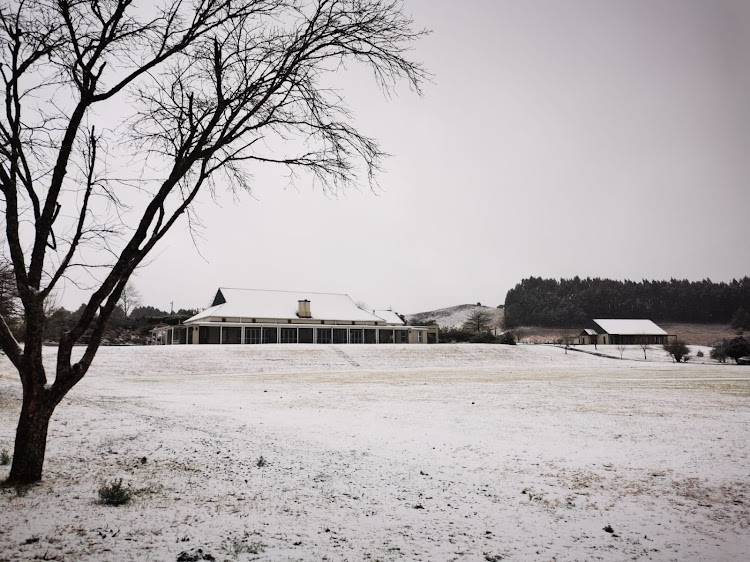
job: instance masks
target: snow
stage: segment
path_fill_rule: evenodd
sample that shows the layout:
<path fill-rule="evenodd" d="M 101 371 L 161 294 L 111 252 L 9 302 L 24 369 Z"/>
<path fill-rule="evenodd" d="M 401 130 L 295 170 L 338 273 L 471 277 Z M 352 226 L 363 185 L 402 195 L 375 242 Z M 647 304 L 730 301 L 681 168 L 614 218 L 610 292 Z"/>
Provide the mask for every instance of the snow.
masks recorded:
<path fill-rule="evenodd" d="M 219 289 L 227 302 L 209 308 L 190 318 L 185 323 L 190 323 L 210 318 L 221 317 L 269 319 L 297 319 L 298 301 L 309 300 L 312 319 L 335 321 L 357 321 L 378 322 L 382 319 L 358 307 L 347 294 L 319 293 L 226 288 Z"/>
<path fill-rule="evenodd" d="M 594 322 L 602 328 L 607 334 L 630 335 L 641 335 L 645 334 L 652 335 L 668 335 L 665 331 L 650 320 L 644 319 L 594 319 Z"/>
<path fill-rule="evenodd" d="M 391 310 L 373 310 L 373 314 L 382 319 L 388 324 L 393 325 L 404 325 L 404 323 L 397 313 Z"/>
<path fill-rule="evenodd" d="M 742 559 L 750 549 L 750 489 L 747 429 L 750 418 L 750 369 L 733 365 L 671 363 L 656 349 L 645 362 L 637 345 L 624 360 L 544 346 L 434 345 L 324 346 L 296 345 L 230 346 L 107 347 L 101 350 L 89 374 L 60 406 L 52 420 L 44 483 L 26 490 L 0 489 L 0 560 L 176 560 L 181 552 L 199 548 L 220 560 L 584 560 L 719 560 Z M 8 360 L 0 357 L 0 449 L 11 448 L 21 388 Z M 96 491 L 102 484 L 120 478 L 138 492 L 130 505 L 115 507 L 96 504 Z M 55 350 L 49 347 L 47 360 L 52 364 Z M 259 554 L 239 552 L 252 546 Z M 269 463 L 258 468 L 260 455 Z M 599 351 L 620 353 L 600 345 Z"/>

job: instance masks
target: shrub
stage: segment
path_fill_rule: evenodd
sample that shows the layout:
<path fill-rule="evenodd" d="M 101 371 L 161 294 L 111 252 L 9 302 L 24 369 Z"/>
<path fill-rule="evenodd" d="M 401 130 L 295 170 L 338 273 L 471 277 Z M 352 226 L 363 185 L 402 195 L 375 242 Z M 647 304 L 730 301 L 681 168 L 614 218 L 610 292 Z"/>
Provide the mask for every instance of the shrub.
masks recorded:
<path fill-rule="evenodd" d="M 122 505 L 127 503 L 132 499 L 133 493 L 130 486 L 124 487 L 122 484 L 122 478 L 116 481 L 112 481 L 108 486 L 106 484 L 99 488 L 98 493 L 100 503 L 108 505 Z"/>
<path fill-rule="evenodd" d="M 702 350 L 700 350 L 696 353 L 696 357 L 702 358 L 703 356 L 704 358 L 704 354 Z"/>
<path fill-rule="evenodd" d="M 513 331 L 507 330 L 498 336 L 498 343 L 508 345 L 516 345 L 516 337 Z"/>
<path fill-rule="evenodd" d="M 743 336 L 739 336 L 727 342 L 726 349 L 726 355 L 737 362 L 740 357 L 750 355 L 750 343 Z"/>
<path fill-rule="evenodd" d="M 709 355 L 711 359 L 715 360 L 722 363 L 726 363 L 727 355 L 726 350 L 728 343 L 729 343 L 727 339 L 723 339 L 720 343 L 716 344 L 711 350 Z"/>
<path fill-rule="evenodd" d="M 250 554 L 255 555 L 263 553 L 265 550 L 266 545 L 259 541 L 248 541 L 248 535 L 246 532 L 245 535 L 241 537 L 229 537 L 222 543 L 221 548 L 228 555 L 235 557 L 242 554 Z"/>
<path fill-rule="evenodd" d="M 469 342 L 473 335 L 472 332 L 454 328 L 440 329 L 440 343 L 458 343 Z"/>
<path fill-rule="evenodd" d="M 7 450 L 8 449 L 3 449 L 0 453 L 0 465 L 4 466 L 10 464 L 11 458 Z"/>
<path fill-rule="evenodd" d="M 497 339 L 491 332 L 482 332 L 478 333 L 475 333 L 467 340 L 471 343 L 496 343 Z"/>
<path fill-rule="evenodd" d="M 671 355 L 674 361 L 678 363 L 688 361 L 690 356 L 690 351 L 688 346 L 683 341 L 675 339 L 676 340 L 671 341 L 664 345 L 664 350 Z"/>
<path fill-rule="evenodd" d="M 264 467 L 268 464 L 266 459 L 261 455 L 257 460 L 256 462 L 256 466 L 260 468 Z"/>

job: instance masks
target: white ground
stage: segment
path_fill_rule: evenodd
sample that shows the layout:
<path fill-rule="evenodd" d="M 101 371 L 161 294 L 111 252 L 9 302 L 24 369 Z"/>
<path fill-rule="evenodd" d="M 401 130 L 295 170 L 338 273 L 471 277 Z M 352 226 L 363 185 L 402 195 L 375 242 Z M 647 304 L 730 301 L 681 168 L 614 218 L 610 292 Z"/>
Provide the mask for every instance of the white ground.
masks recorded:
<path fill-rule="evenodd" d="M 102 349 L 90 374 L 59 407 L 51 427 L 44 483 L 26 490 L 0 489 L 0 560 L 176 560 L 181 552 L 199 548 L 220 560 L 467 560 L 737 560 L 750 553 L 750 368 L 730 365 L 673 365 L 655 351 L 652 361 L 617 360 L 542 346 L 274 346 L 188 346 Z M 0 359 L 0 449 L 11 449 L 21 386 L 6 359 Z M 95 503 L 99 485 L 120 478 L 138 492 L 131 505 L 115 507 Z M 261 455 L 268 466 L 256 466 Z M 10 467 L 0 466 L 0 479 Z"/>

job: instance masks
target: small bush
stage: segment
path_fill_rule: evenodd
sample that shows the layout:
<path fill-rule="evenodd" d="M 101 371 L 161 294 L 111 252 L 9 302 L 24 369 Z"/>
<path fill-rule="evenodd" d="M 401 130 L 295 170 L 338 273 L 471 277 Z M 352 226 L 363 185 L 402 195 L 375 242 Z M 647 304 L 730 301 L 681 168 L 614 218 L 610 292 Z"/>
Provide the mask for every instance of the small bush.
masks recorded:
<path fill-rule="evenodd" d="M 704 354 L 702 350 L 700 350 L 696 353 L 696 357 L 702 358 L 703 356 L 704 358 Z"/>
<path fill-rule="evenodd" d="M 261 455 L 257 460 L 256 462 L 256 466 L 260 468 L 267 466 L 267 460 Z"/>
<path fill-rule="evenodd" d="M 690 357 L 689 348 L 683 341 L 675 339 L 676 340 L 671 341 L 663 346 L 665 351 L 671 355 L 675 362 L 679 363 L 688 361 Z"/>
<path fill-rule="evenodd" d="M 750 343 L 743 336 L 739 336 L 727 342 L 726 348 L 726 355 L 737 362 L 739 358 L 750 354 Z"/>
<path fill-rule="evenodd" d="M 605 532 L 613 534 L 614 532 L 614 530 L 611 525 L 607 524 L 603 529 Z"/>
<path fill-rule="evenodd" d="M 711 350 L 709 354 L 710 358 L 719 362 L 725 363 L 727 358 L 727 353 L 726 349 L 729 343 L 727 339 L 723 339 L 723 340 L 714 346 Z"/>
<path fill-rule="evenodd" d="M 133 492 L 129 486 L 125 487 L 122 484 L 122 478 L 116 481 L 112 481 L 108 486 L 106 484 L 99 488 L 98 493 L 100 503 L 108 505 L 123 505 L 129 502 L 133 496 Z"/>
<path fill-rule="evenodd" d="M 516 345 L 516 336 L 514 332 L 509 329 L 498 336 L 498 343 L 506 345 Z"/>
<path fill-rule="evenodd" d="M 468 339 L 469 343 L 496 343 L 497 338 L 490 332 L 478 332 L 480 333 L 475 333 Z"/>
<path fill-rule="evenodd" d="M 3 449 L 0 453 L 0 465 L 4 466 L 10 464 L 11 458 L 9 454 L 7 449 Z"/>
<path fill-rule="evenodd" d="M 235 557 L 242 554 L 251 554 L 255 555 L 263 553 L 265 550 L 266 545 L 259 541 L 248 541 L 248 536 L 246 532 L 243 537 L 229 537 L 222 543 L 221 548 L 228 555 Z"/>

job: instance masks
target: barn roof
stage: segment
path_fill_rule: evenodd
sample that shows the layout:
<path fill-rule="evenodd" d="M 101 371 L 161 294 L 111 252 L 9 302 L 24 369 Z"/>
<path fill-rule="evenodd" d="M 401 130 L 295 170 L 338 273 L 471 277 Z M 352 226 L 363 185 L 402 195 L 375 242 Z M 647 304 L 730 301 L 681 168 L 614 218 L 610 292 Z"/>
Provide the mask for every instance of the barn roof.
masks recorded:
<path fill-rule="evenodd" d="M 274 319 L 297 319 L 298 301 L 303 300 L 310 301 L 311 319 L 323 320 L 382 322 L 386 319 L 359 308 L 347 294 L 266 290 L 229 288 L 222 287 L 217 292 L 212 306 L 185 321 L 185 323 L 193 323 L 210 318 L 220 317 Z M 398 323 L 403 324 L 399 318 Z"/>
<path fill-rule="evenodd" d="M 644 319 L 594 319 L 594 321 L 602 330 L 608 334 L 625 335 L 668 335 L 665 331 L 650 320 Z"/>

